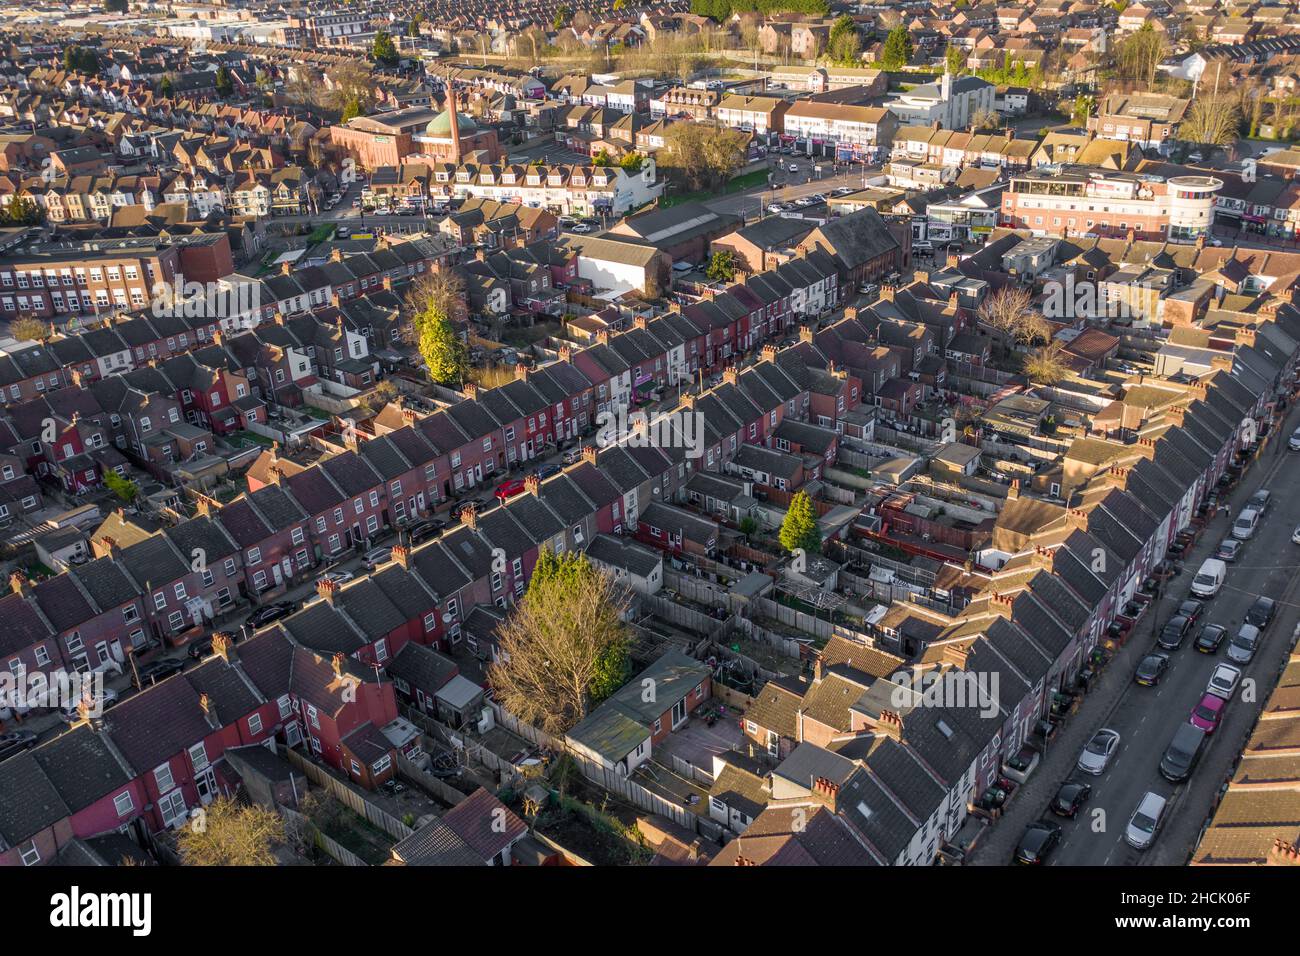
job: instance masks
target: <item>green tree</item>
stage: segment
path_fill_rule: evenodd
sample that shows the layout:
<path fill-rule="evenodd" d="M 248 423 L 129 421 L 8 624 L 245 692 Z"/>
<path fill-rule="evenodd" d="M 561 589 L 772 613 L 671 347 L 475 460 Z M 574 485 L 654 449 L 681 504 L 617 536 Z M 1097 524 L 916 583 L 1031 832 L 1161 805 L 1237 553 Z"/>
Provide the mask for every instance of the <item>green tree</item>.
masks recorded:
<path fill-rule="evenodd" d="M 565 5 L 561 5 L 557 10 L 553 19 L 553 29 L 560 30 L 569 24 L 572 18 L 572 12 L 569 6 Z"/>
<path fill-rule="evenodd" d="M 557 556 L 543 548 L 519 606 L 498 630 L 500 661 L 491 665 L 488 676 L 498 700 L 516 716 L 552 734 L 564 733 L 586 716 L 594 705 L 624 683 L 630 671 L 628 629 L 621 618 L 628 605 L 627 594 L 581 552 L 573 551 Z"/>
<path fill-rule="evenodd" d="M 444 385 L 461 385 L 465 379 L 469 367 L 467 349 L 458 331 L 447 315 L 431 305 L 427 310 L 417 317 L 415 323 L 418 348 L 429 369 L 430 378 L 435 382 Z"/>
<path fill-rule="evenodd" d="M 412 16 L 408 24 L 407 31 L 407 35 L 411 37 L 418 37 L 420 34 L 420 27 L 425 18 L 422 13 L 416 12 Z"/>
<path fill-rule="evenodd" d="M 40 225 L 44 219 L 44 215 L 41 209 L 34 200 L 27 196 L 15 193 L 10 195 L 0 212 L 0 224 L 13 226 L 30 225 Z"/>
<path fill-rule="evenodd" d="M 36 341 L 43 342 L 51 337 L 51 328 L 49 324 L 29 314 L 17 317 L 9 324 L 9 332 L 11 336 L 19 341 Z"/>
<path fill-rule="evenodd" d="M 116 471 L 109 470 L 104 473 L 104 483 L 106 487 L 125 503 L 129 504 L 135 501 L 139 494 L 139 490 L 136 483 L 119 475 Z"/>
<path fill-rule="evenodd" d="M 1059 383 L 1069 375 L 1069 367 L 1064 359 L 1063 348 L 1059 342 L 1053 342 L 1048 345 L 1034 349 L 1026 357 L 1024 363 L 1024 372 L 1033 384 L 1051 386 Z"/>
<path fill-rule="evenodd" d="M 228 69 L 224 66 L 220 66 L 216 72 L 215 83 L 218 94 L 224 97 L 231 95 L 234 90 L 234 86 L 232 78 Z"/>
<path fill-rule="evenodd" d="M 735 263 L 733 253 L 729 250 L 720 250 L 713 253 L 706 274 L 708 278 L 715 281 L 730 282 L 735 278 Z"/>
<path fill-rule="evenodd" d="M 376 63 L 388 67 L 395 66 L 398 62 L 400 57 L 391 35 L 387 31 L 381 30 L 376 33 L 372 47 L 372 56 Z"/>
<path fill-rule="evenodd" d="M 945 65 L 947 72 L 954 76 L 958 76 L 966 70 L 967 55 L 965 50 L 956 46 L 949 46 L 946 51 L 945 56 Z"/>
<path fill-rule="evenodd" d="M 906 27 L 900 24 L 891 30 L 887 36 L 883 49 L 881 63 L 883 68 L 887 70 L 900 70 L 909 63 L 914 53 L 913 41 Z"/>
<path fill-rule="evenodd" d="M 859 63 L 862 46 L 862 38 L 854 21 L 849 15 L 842 15 L 834 23 L 830 31 L 827 48 L 828 57 L 834 62 L 846 66 L 853 66 Z"/>
<path fill-rule="evenodd" d="M 631 152 L 624 155 L 618 163 L 619 167 L 631 175 L 639 174 L 643 165 L 644 159 L 640 153 Z"/>
<path fill-rule="evenodd" d="M 344 105 L 341 113 L 340 122 L 345 123 L 358 116 L 362 115 L 363 111 L 360 101 L 357 98 L 353 97 L 347 100 Z"/>
<path fill-rule="evenodd" d="M 810 554 L 819 552 L 821 547 L 821 537 L 817 524 L 817 515 L 811 499 L 806 492 L 801 490 L 793 496 L 779 531 L 779 539 L 782 546 L 787 550 L 792 552 L 799 548 Z"/>
<path fill-rule="evenodd" d="M 749 135 L 742 131 L 715 127 L 691 121 L 680 121 L 669 126 L 665 134 L 665 149 L 660 151 L 660 164 L 678 173 L 692 189 L 697 190 L 706 186 L 719 187 L 725 184 L 744 163 L 746 158 Z"/>
<path fill-rule="evenodd" d="M 172 79 L 169 75 L 164 75 L 159 84 L 159 92 L 164 97 L 171 97 L 174 86 Z"/>

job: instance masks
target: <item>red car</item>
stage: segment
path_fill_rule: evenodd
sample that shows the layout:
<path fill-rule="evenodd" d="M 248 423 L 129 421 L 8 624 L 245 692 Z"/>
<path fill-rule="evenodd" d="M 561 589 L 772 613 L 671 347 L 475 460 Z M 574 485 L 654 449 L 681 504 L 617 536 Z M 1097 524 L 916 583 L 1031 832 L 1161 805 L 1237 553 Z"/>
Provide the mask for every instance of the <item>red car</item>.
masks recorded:
<path fill-rule="evenodd" d="M 512 480 L 501 483 L 495 490 L 495 496 L 499 499 L 503 501 L 515 495 L 522 493 L 525 489 L 525 483 L 521 480 Z"/>
<path fill-rule="evenodd" d="M 1219 724 L 1223 711 L 1226 706 L 1226 700 L 1216 695 L 1207 693 L 1193 710 L 1188 722 L 1204 731 L 1207 735 L 1212 734 Z"/>

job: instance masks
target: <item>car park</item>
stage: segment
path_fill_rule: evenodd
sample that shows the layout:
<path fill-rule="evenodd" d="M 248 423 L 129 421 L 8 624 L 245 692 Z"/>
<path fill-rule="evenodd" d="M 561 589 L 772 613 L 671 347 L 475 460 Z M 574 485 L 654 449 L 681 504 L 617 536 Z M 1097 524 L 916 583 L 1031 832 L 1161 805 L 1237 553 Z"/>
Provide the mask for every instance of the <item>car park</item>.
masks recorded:
<path fill-rule="evenodd" d="M 1154 652 L 1145 656 L 1139 664 L 1135 674 L 1135 682 L 1144 686 L 1155 686 L 1160 680 L 1170 663 L 1170 656 L 1163 652 Z"/>
<path fill-rule="evenodd" d="M 1095 733 L 1080 755 L 1077 764 L 1079 770 L 1094 775 L 1099 775 L 1106 769 L 1118 749 L 1121 739 L 1119 732 L 1108 728 L 1103 728 Z"/>
<path fill-rule="evenodd" d="M 1253 625 L 1261 630 L 1267 627 L 1275 613 L 1275 602 L 1270 598 L 1263 596 L 1258 596 L 1244 617 L 1246 623 Z"/>
<path fill-rule="evenodd" d="M 1247 507 L 1241 512 L 1234 523 L 1231 532 L 1232 536 L 1243 541 L 1251 539 L 1254 535 L 1258 527 L 1260 516 L 1259 512 L 1252 508 Z"/>
<path fill-rule="evenodd" d="M 1242 673 L 1240 669 L 1230 664 L 1218 664 L 1211 676 L 1205 691 L 1229 699 L 1233 695 L 1242 677 Z"/>
<path fill-rule="evenodd" d="M 1022 864 L 1035 865 L 1043 864 L 1060 841 L 1062 830 L 1059 824 L 1044 820 L 1036 822 L 1027 828 L 1015 852 L 1015 861 Z"/>
<path fill-rule="evenodd" d="M 1091 786 L 1077 782 L 1068 782 L 1060 787 L 1050 806 L 1051 811 L 1056 815 L 1070 818 L 1074 818 L 1090 796 Z"/>
<path fill-rule="evenodd" d="M 1135 849 L 1145 850 L 1153 843 L 1162 822 L 1167 803 L 1166 798 L 1154 792 L 1147 792 L 1142 798 L 1130 819 L 1125 831 L 1125 841 Z"/>
<path fill-rule="evenodd" d="M 1162 649 L 1176 650 L 1180 647 L 1191 626 L 1191 622 L 1187 618 L 1180 615 L 1175 615 L 1165 624 L 1156 641 Z"/>
<path fill-rule="evenodd" d="M 1259 628 L 1251 624 L 1243 623 L 1237 633 L 1231 640 L 1228 646 L 1226 654 L 1227 658 L 1234 663 L 1242 665 L 1249 663 L 1253 658 L 1259 646 L 1260 634 Z"/>
<path fill-rule="evenodd" d="M 1168 780 L 1177 783 L 1187 779 L 1195 768 L 1204 747 L 1207 734 L 1202 728 L 1186 722 L 1177 729 L 1159 764 L 1159 772 Z"/>
<path fill-rule="evenodd" d="M 1196 650 L 1203 653 L 1212 654 L 1216 653 L 1227 632 L 1227 628 L 1221 625 L 1210 623 L 1203 627 L 1197 637 L 1194 645 Z"/>
<path fill-rule="evenodd" d="M 1207 734 L 1213 734 L 1219 723 L 1226 705 L 1226 700 L 1218 695 L 1206 693 L 1193 709 L 1188 722 L 1203 730 Z"/>

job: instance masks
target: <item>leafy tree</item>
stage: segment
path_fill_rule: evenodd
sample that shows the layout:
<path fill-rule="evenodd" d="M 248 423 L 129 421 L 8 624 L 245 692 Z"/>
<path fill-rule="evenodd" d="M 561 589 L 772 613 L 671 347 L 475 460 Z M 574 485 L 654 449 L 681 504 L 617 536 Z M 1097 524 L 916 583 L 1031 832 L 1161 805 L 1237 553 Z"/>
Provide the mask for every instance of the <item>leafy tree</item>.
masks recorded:
<path fill-rule="evenodd" d="M 116 471 L 109 470 L 104 473 L 104 483 L 106 487 L 125 503 L 129 504 L 135 501 L 139 494 L 139 489 L 136 483 L 119 475 Z"/>
<path fill-rule="evenodd" d="M 285 823 L 277 812 L 255 805 L 242 805 L 227 798 L 220 798 L 198 812 L 180 831 L 177 842 L 182 864 L 187 866 L 276 866 L 274 848 L 285 842 Z"/>
<path fill-rule="evenodd" d="M 361 115 L 363 111 L 359 100 L 354 97 L 346 101 L 341 112 L 340 122 L 345 123 L 354 118 Z"/>
<path fill-rule="evenodd" d="M 425 18 L 423 13 L 415 12 L 408 23 L 407 31 L 407 35 L 411 37 L 418 37 L 420 34 L 420 27 Z"/>
<path fill-rule="evenodd" d="M 553 18 L 553 29 L 560 30 L 570 23 L 572 16 L 572 12 L 569 6 L 565 5 L 560 5 Z"/>
<path fill-rule="evenodd" d="M 994 110 L 981 108 L 975 111 L 971 118 L 971 128 L 975 131 L 997 129 L 1001 123 L 1000 115 Z"/>
<path fill-rule="evenodd" d="M 215 84 L 218 94 L 224 97 L 230 95 L 234 90 L 234 86 L 232 78 L 228 70 L 224 65 L 217 69 L 215 80 Z"/>
<path fill-rule="evenodd" d="M 955 46 L 949 46 L 945 53 L 945 66 L 948 73 L 957 76 L 964 72 L 966 68 L 967 56 L 966 51 L 959 47 Z"/>
<path fill-rule="evenodd" d="M 597 152 L 592 158 L 592 162 L 593 166 L 604 167 L 609 167 L 615 164 L 613 159 L 606 148 L 602 147 Z"/>
<path fill-rule="evenodd" d="M 614 0 L 612 8 L 615 12 L 623 10 L 627 4 L 627 0 Z"/>
<path fill-rule="evenodd" d="M 909 63 L 914 53 L 913 41 L 906 27 L 900 24 L 892 29 L 887 36 L 882 53 L 882 67 L 887 70 L 900 70 Z"/>
<path fill-rule="evenodd" d="M 399 61 L 400 57 L 391 35 L 387 31 L 381 30 L 376 33 L 372 48 L 372 56 L 376 63 L 388 67 L 395 66 Z"/>
<path fill-rule="evenodd" d="M 729 250 L 720 250 L 713 253 L 706 274 L 708 278 L 715 281 L 730 282 L 734 279 L 736 269 L 733 253 Z"/>
<path fill-rule="evenodd" d="M 44 219 L 44 215 L 40 207 L 28 196 L 15 193 L 10 195 L 0 212 L 0 225 L 40 225 Z"/>
<path fill-rule="evenodd" d="M 159 84 L 159 92 L 164 97 L 171 97 L 174 87 L 173 81 L 169 75 L 164 75 Z"/>
<path fill-rule="evenodd" d="M 51 336 L 51 329 L 48 324 L 31 315 L 23 315 L 12 321 L 9 327 L 10 334 L 19 341 L 38 341 L 43 342 Z"/>
<path fill-rule="evenodd" d="M 811 499 L 806 492 L 801 490 L 795 493 L 788 508 L 779 531 L 779 541 L 785 549 L 792 552 L 801 547 L 807 554 L 818 553 L 821 547 L 821 536 L 817 524 L 817 515 Z"/>
<path fill-rule="evenodd" d="M 428 367 L 431 380 L 443 385 L 458 385 L 463 382 L 469 367 L 467 349 L 457 330 L 445 313 L 431 307 L 416 319 L 417 346 Z"/>
<path fill-rule="evenodd" d="M 1084 127 L 1091 115 L 1095 104 L 1094 98 L 1090 95 L 1082 94 L 1076 96 L 1071 110 L 1070 125 Z"/>
<path fill-rule="evenodd" d="M 630 666 L 627 660 L 629 633 L 621 617 L 627 607 L 627 597 L 606 574 L 597 569 L 582 552 L 568 552 L 558 557 L 543 549 L 520 605 L 499 629 L 500 660 L 489 667 L 489 679 L 498 700 L 514 714 L 552 734 L 564 733 L 585 717 L 597 701 L 617 689 L 615 681 L 625 680 Z"/>
<path fill-rule="evenodd" d="M 862 39 L 856 24 L 850 16 L 842 15 L 834 22 L 829 35 L 827 48 L 828 56 L 833 62 L 846 66 L 853 66 L 859 63 L 862 46 Z"/>
<path fill-rule="evenodd" d="M 631 175 L 639 174 L 643 166 L 644 159 L 640 153 L 630 152 L 621 157 L 618 166 Z"/>
<path fill-rule="evenodd" d="M 706 186 L 718 187 L 726 183 L 744 163 L 747 155 L 749 135 L 740 130 L 724 129 L 689 121 L 682 121 L 670 125 L 665 134 L 665 149 L 661 153 L 660 163 L 666 168 L 676 170 L 692 189 L 700 189 Z"/>

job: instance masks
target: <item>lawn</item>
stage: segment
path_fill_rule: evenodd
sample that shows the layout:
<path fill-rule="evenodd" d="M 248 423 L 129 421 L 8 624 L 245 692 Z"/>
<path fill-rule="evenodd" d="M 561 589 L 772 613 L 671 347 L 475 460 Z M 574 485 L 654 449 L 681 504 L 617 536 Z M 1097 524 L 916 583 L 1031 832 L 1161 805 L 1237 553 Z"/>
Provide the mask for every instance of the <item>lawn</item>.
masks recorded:
<path fill-rule="evenodd" d="M 707 200 L 718 196 L 737 193 L 759 186 L 763 186 L 767 184 L 768 171 L 764 168 L 732 178 L 722 190 L 718 191 L 703 190 L 689 193 L 680 193 L 665 197 L 661 200 L 660 207 L 668 207 L 687 202 Z"/>

